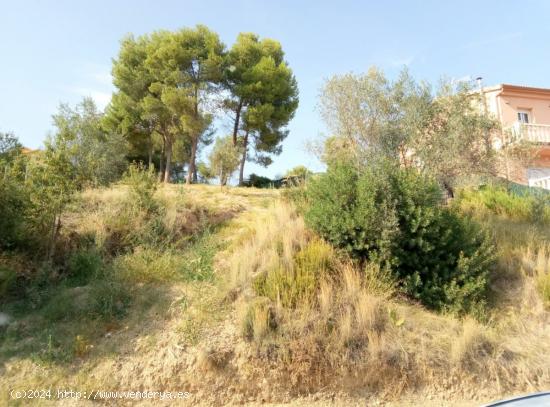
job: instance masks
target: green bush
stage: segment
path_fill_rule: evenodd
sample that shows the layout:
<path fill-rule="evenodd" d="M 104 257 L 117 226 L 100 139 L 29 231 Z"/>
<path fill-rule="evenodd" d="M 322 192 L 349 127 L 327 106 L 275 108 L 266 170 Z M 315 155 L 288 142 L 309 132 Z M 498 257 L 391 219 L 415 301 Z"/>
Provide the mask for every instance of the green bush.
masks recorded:
<path fill-rule="evenodd" d="M 550 223 L 550 196 L 540 190 L 534 189 L 528 190 L 522 189 L 521 192 L 514 192 L 515 187 L 508 191 L 505 187 L 499 186 L 484 186 L 478 190 L 468 189 L 463 190 L 459 195 L 458 205 L 466 209 L 472 209 L 476 210 L 480 208 L 487 210 L 497 215 L 506 217 L 514 220 L 541 223 Z"/>
<path fill-rule="evenodd" d="M 252 173 L 247 181 L 245 181 L 243 185 L 247 187 L 264 188 L 269 188 L 273 186 L 273 180 L 270 179 L 266 177 L 260 176 Z"/>
<path fill-rule="evenodd" d="M 339 164 L 330 168 L 326 174 L 310 182 L 307 191 L 309 205 L 306 210 L 306 222 L 324 238 L 338 247 L 343 248 L 356 258 L 377 263 L 384 269 L 391 270 L 398 280 L 402 291 L 432 308 L 460 313 L 474 311 L 483 306 L 487 282 L 487 274 L 494 261 L 491 244 L 485 234 L 471 220 L 461 217 L 454 211 L 441 205 L 442 194 L 437 182 L 410 169 L 403 169 L 390 163 L 378 163 L 361 170 L 345 164 Z"/>
<path fill-rule="evenodd" d="M 157 188 L 158 184 L 155 172 L 153 167 L 146 168 L 140 163 L 131 163 L 122 181 L 129 186 L 133 201 L 139 209 L 144 209 L 148 211 L 154 211 L 157 207 L 156 201 L 154 199 L 154 194 Z"/>
<path fill-rule="evenodd" d="M 24 218 L 26 203 L 25 194 L 20 182 L 16 179 L 12 178 L 10 174 L 0 180 L 0 247 L 7 248 L 16 244 L 20 237 L 24 223 Z"/>
<path fill-rule="evenodd" d="M 102 269 L 103 265 L 103 260 L 99 254 L 94 250 L 86 250 L 82 251 L 77 251 L 70 256 L 67 267 L 68 275 L 74 284 L 85 284 L 91 279 L 98 276 Z"/>
<path fill-rule="evenodd" d="M 0 297 L 5 298 L 8 293 L 15 283 L 17 275 L 12 269 L 0 264 Z"/>
<path fill-rule="evenodd" d="M 290 307 L 295 307 L 301 304 L 314 302 L 316 292 L 322 278 L 327 277 L 333 268 L 333 260 L 334 255 L 333 250 L 330 245 L 321 240 L 314 240 L 294 255 L 293 265 L 286 265 L 282 264 L 277 268 L 266 273 L 260 275 L 254 280 L 253 284 L 255 292 L 260 296 L 267 297 L 274 301 L 279 301 L 283 306 Z"/>

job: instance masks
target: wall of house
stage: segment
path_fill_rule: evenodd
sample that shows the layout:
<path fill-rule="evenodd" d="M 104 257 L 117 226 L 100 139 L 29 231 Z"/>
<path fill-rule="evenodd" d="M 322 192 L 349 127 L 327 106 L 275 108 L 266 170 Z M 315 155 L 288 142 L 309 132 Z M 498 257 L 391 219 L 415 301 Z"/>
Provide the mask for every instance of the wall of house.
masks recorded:
<path fill-rule="evenodd" d="M 496 103 L 500 105 L 500 120 L 504 126 L 509 126 L 514 124 L 517 120 L 517 114 L 518 110 L 528 110 L 530 123 L 535 124 L 543 124 L 550 125 L 550 97 L 546 99 L 536 98 L 526 96 L 504 95 L 500 94 Z"/>
<path fill-rule="evenodd" d="M 488 112 L 506 128 L 514 125 L 518 120 L 517 111 L 529 111 L 529 122 L 532 124 L 539 124 L 550 125 L 550 93 L 545 93 L 527 92 L 523 93 L 518 91 L 499 87 L 485 89 L 485 106 Z M 550 145 L 539 145 L 533 152 L 532 159 L 527 162 L 516 161 L 516 162 L 501 163 L 502 167 L 499 171 L 501 175 L 510 177 L 511 180 L 524 184 L 529 183 L 528 174 L 528 168 L 550 168 Z"/>

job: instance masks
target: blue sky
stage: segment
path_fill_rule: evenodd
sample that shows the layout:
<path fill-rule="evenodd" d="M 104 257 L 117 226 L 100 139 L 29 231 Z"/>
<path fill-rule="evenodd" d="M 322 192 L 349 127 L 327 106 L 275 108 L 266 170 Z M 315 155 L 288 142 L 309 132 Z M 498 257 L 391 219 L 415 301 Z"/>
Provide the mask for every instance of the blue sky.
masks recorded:
<path fill-rule="evenodd" d="M 92 96 L 102 107 L 108 102 L 112 88 L 110 81 L 111 59 L 117 55 L 120 39 L 127 33 L 141 34 L 160 29 L 175 29 L 202 23 L 217 32 L 229 47 L 239 32 L 252 32 L 281 41 L 286 57 L 297 78 L 300 92 L 300 107 L 289 127 L 290 133 L 273 165 L 264 170 L 248 163 L 248 171 L 273 176 L 301 163 L 317 171 L 321 166 L 306 150 L 305 144 L 325 131 L 316 109 L 317 96 L 325 78 L 338 73 L 366 71 L 370 65 L 377 65 L 393 78 L 405 64 L 416 78 L 436 82 L 440 77 L 457 78 L 484 76 L 484 84 L 511 83 L 550 88 L 550 2 L 546 1 L 350 1 L 261 1 L 243 0 L 221 1 L 152 1 L 132 0 L 58 1 L 0 0 L 0 131 L 14 131 L 26 146 L 39 147 L 52 126 L 51 116 L 61 102 L 76 103 L 84 96 Z M 218 135 L 227 131 L 221 128 Z"/>

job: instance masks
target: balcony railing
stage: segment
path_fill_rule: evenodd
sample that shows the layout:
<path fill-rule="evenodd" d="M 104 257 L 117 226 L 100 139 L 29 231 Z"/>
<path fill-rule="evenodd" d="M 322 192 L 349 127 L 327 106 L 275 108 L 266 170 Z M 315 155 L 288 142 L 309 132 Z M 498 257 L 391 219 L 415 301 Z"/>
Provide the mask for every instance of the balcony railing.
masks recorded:
<path fill-rule="evenodd" d="M 517 122 L 519 123 L 515 123 L 512 129 L 513 134 L 520 139 L 531 142 L 540 143 L 550 143 L 550 125 L 521 123 Z"/>

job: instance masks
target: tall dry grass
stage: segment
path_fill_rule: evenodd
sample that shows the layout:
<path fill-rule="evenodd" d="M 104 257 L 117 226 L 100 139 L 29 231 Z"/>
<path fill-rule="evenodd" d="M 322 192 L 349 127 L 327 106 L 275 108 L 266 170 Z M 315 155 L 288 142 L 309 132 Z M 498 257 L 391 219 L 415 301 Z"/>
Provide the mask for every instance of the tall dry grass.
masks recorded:
<path fill-rule="evenodd" d="M 501 222 L 511 222 L 482 211 L 499 244 L 500 268 L 493 277 L 494 290 L 501 290 L 485 322 L 433 313 L 399 296 L 396 284 L 389 274 L 372 264 L 361 267 L 329 248 L 319 253 L 319 239 L 305 228 L 302 220 L 291 206 L 280 202 L 265 211 L 252 227 L 252 231 L 230 257 L 230 267 L 234 283 L 240 287 L 244 339 L 257 348 L 257 363 L 267 366 L 275 359 L 297 391 L 310 392 L 322 388 L 347 389 L 351 391 L 367 388 L 386 396 L 395 396 L 402 391 L 422 388 L 435 392 L 450 392 L 456 395 L 489 398 L 515 391 L 532 391 L 541 389 L 550 384 L 550 331 L 548 327 L 549 315 L 543 305 L 546 295 L 549 258 L 547 249 L 541 249 L 539 238 L 544 235 L 529 222 L 513 223 L 516 233 L 512 236 Z M 317 281 L 313 285 L 316 295 L 301 297 L 297 301 L 285 303 L 283 290 L 290 292 L 301 291 L 303 274 L 295 273 L 301 254 L 308 252 L 323 256 L 330 252 L 331 266 L 326 270 L 323 261 L 307 262 Z M 531 264 L 530 272 L 522 271 L 522 264 Z M 475 213 L 475 205 L 471 205 L 468 210 Z M 270 283 L 273 289 L 264 289 Z"/>

